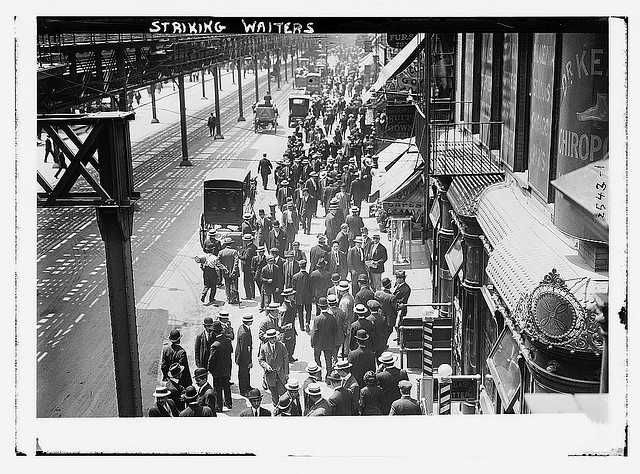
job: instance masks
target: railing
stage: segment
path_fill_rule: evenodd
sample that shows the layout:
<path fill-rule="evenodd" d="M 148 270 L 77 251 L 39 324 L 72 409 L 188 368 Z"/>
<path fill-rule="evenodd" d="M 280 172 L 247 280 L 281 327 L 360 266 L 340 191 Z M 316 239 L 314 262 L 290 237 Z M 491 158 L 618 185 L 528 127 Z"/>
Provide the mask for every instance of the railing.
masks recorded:
<path fill-rule="evenodd" d="M 493 150 L 487 145 L 502 135 L 503 122 L 465 122 L 452 124 L 448 123 L 432 123 L 428 124 L 431 142 L 429 157 L 429 172 L 431 176 L 457 175 L 497 174 L 501 172 L 501 153 L 499 147 Z"/>
<path fill-rule="evenodd" d="M 456 121 L 456 117 L 460 117 L 460 110 L 466 115 L 462 116 L 470 116 L 472 103 L 471 101 L 456 101 L 449 98 L 431 98 L 430 117 L 429 123 L 439 123 L 448 122 L 448 123 Z"/>

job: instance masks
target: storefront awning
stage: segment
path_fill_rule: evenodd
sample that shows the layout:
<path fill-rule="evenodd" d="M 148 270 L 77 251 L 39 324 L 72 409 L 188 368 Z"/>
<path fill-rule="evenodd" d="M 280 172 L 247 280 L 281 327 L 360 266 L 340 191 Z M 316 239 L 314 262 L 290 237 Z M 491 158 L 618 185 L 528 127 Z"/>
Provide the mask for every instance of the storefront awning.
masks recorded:
<path fill-rule="evenodd" d="M 380 201 L 384 201 L 401 191 L 403 187 L 408 186 L 414 180 L 420 177 L 422 171 L 417 171 L 418 166 L 423 162 L 419 158 L 419 153 L 405 152 L 398 159 L 392 167 L 385 173 L 384 178 L 379 190 L 380 192 L 379 197 Z"/>
<path fill-rule="evenodd" d="M 607 158 L 589 164 L 576 170 L 570 172 L 551 182 L 557 191 L 554 215 L 554 224 L 564 232 L 577 238 L 608 243 L 609 223 L 609 216 L 610 212 L 608 196 L 609 176 L 609 159 Z"/>
<path fill-rule="evenodd" d="M 520 191 L 504 184 L 497 184 L 487 188 L 481 196 L 476 213 L 476 217 L 485 235 L 493 247 L 487 265 L 486 272 L 509 310 L 514 311 L 520 297 L 534 288 L 554 267 L 564 280 L 573 285 L 575 294 L 578 300 L 586 302 L 595 292 L 608 291 L 608 277 L 600 273 L 593 272 L 575 263 L 580 261 L 573 243 L 553 230 L 553 224 L 544 221 L 544 216 L 528 201 L 520 196 Z"/>
<path fill-rule="evenodd" d="M 373 93 L 381 89 L 387 81 L 405 69 L 410 64 L 414 61 L 421 49 L 424 47 L 426 35 L 422 34 L 417 34 L 397 55 L 382 68 L 376 81 L 367 91 L 362 94 L 362 102 L 365 103 L 370 99 Z"/>
<path fill-rule="evenodd" d="M 395 200 L 392 198 L 383 202 L 383 207 L 388 215 L 403 215 L 409 213 L 417 219 L 421 216 L 424 208 L 424 189 L 421 185 L 415 187 L 406 197 L 401 200 Z"/>
<path fill-rule="evenodd" d="M 447 196 L 451 204 L 454 211 L 459 215 L 469 217 L 475 216 L 479 198 L 483 190 L 488 186 L 504 180 L 503 175 L 470 175 L 468 176 L 458 176 L 453 179 L 448 191 Z"/>

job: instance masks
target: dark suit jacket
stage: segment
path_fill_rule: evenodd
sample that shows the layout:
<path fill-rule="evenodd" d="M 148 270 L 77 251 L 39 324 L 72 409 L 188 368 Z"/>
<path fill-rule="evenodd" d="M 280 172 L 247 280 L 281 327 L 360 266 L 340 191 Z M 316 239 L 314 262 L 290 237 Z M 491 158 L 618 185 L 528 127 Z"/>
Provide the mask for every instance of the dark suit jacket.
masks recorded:
<path fill-rule="evenodd" d="M 332 286 L 331 275 L 327 270 L 323 269 L 315 269 L 310 275 L 310 285 L 313 292 L 314 298 L 318 298 L 327 296 L 327 290 Z"/>
<path fill-rule="evenodd" d="M 210 353 L 210 347 L 216 337 L 211 333 L 209 337 L 209 341 L 207 344 L 206 329 L 196 336 L 195 345 L 195 357 L 196 367 L 200 367 L 207 368 L 207 364 L 209 359 Z"/>
<path fill-rule="evenodd" d="M 372 273 L 384 273 L 384 264 L 387 260 L 388 257 L 386 248 L 379 242 L 374 252 L 373 248 L 373 244 L 370 249 L 369 254 L 369 260 L 372 260 L 378 263 L 377 267 L 373 268 L 369 268 Z"/>
<path fill-rule="evenodd" d="M 310 334 L 312 347 L 317 350 L 328 350 L 335 349 L 336 334 L 338 330 L 337 324 L 333 314 L 327 311 L 323 311 L 313 320 L 313 327 Z"/>
<path fill-rule="evenodd" d="M 389 367 L 391 368 L 386 368 L 376 374 L 379 384 L 382 390 L 381 403 L 381 409 L 384 414 L 389 414 L 393 401 L 398 400 L 401 396 L 398 384 L 399 380 L 409 380 L 408 376 L 405 370 L 402 370 L 396 367 Z"/>
<path fill-rule="evenodd" d="M 336 261 L 335 252 L 334 254 L 333 250 L 329 252 L 329 263 L 327 267 L 327 271 L 331 274 L 335 273 L 339 273 L 342 279 L 346 279 L 347 275 L 347 262 L 346 255 L 343 251 L 338 251 L 338 261 Z"/>
<path fill-rule="evenodd" d="M 257 249 L 255 245 L 251 241 L 246 247 L 239 250 L 238 255 L 241 262 L 241 265 L 243 272 L 250 272 L 252 263 L 253 257 L 257 255 Z"/>
<path fill-rule="evenodd" d="M 358 348 L 350 352 L 347 358 L 348 362 L 352 364 L 351 373 L 355 378 L 361 388 L 366 385 L 364 382 L 363 377 L 366 372 L 370 370 L 375 372 L 376 366 L 375 356 L 371 349 L 358 347 Z"/>
<path fill-rule="evenodd" d="M 148 414 L 149 417 L 167 417 L 171 416 L 165 411 L 165 409 L 158 406 L 156 401 L 149 409 Z M 169 399 L 167 400 L 171 412 L 175 418 L 178 416 L 180 412 L 177 408 L 173 400 Z"/>
<path fill-rule="evenodd" d="M 257 227 L 257 231 L 259 238 L 260 243 L 268 243 L 268 237 L 272 227 L 271 220 L 269 217 L 265 216 L 264 221 L 258 217 L 256 223 Z"/>
<path fill-rule="evenodd" d="M 255 255 L 251 261 L 251 268 L 252 276 L 257 283 L 261 286 L 261 282 L 260 277 L 262 268 L 267 264 L 265 256 L 260 257 L 259 255 Z"/>
<path fill-rule="evenodd" d="M 252 337 L 250 328 L 241 323 L 237 331 L 237 342 L 235 354 L 235 361 L 237 365 L 245 367 L 252 362 Z"/>
<path fill-rule="evenodd" d="M 166 382 L 166 386 L 170 393 L 169 397 L 168 397 L 170 401 L 173 401 L 178 412 L 184 409 L 185 405 L 182 399 L 182 395 L 184 392 L 186 387 L 179 384 L 174 383 L 170 378 Z"/>
<path fill-rule="evenodd" d="M 332 411 L 331 407 L 326 399 L 322 398 L 319 400 L 307 410 L 305 416 L 330 416 Z"/>
<path fill-rule="evenodd" d="M 310 276 L 308 272 L 304 271 L 300 271 L 294 275 L 292 281 L 292 288 L 296 291 L 295 296 L 295 304 L 310 304 L 313 300 L 313 296 L 311 287 L 310 282 Z"/>
<path fill-rule="evenodd" d="M 352 214 L 345 218 L 345 222 L 349 227 L 349 237 L 352 241 L 355 236 L 361 235 L 361 230 L 364 225 L 362 218 L 358 215 L 355 216 Z"/>
<path fill-rule="evenodd" d="M 187 406 L 184 410 L 180 412 L 179 417 L 210 417 L 214 416 L 212 410 L 207 406 L 201 406 L 197 404 L 191 404 Z"/>
<path fill-rule="evenodd" d="M 198 389 L 198 398 L 197 400 L 199 405 L 209 407 L 212 411 L 213 417 L 217 417 L 216 410 L 216 397 L 215 392 L 208 382 Z"/>
<path fill-rule="evenodd" d="M 380 303 L 381 307 L 381 312 L 385 319 L 388 330 L 392 329 L 395 325 L 397 317 L 397 301 L 396 297 L 392 294 L 384 290 L 380 290 L 376 291 L 374 295 L 376 300 Z"/>
<path fill-rule="evenodd" d="M 254 417 L 254 412 L 253 407 L 250 407 L 241 412 L 239 416 L 244 417 Z M 271 417 L 272 415 L 271 411 L 261 406 L 260 408 L 259 406 L 259 411 L 260 417 Z"/>
<path fill-rule="evenodd" d="M 349 240 L 348 231 L 344 232 L 345 231 L 341 230 L 337 233 L 335 239 L 338 243 L 340 251 L 346 254 L 349 249 Z"/>
<path fill-rule="evenodd" d="M 338 386 L 328 400 L 328 402 L 331 408 L 331 416 L 352 416 L 354 413 L 354 403 L 356 412 L 357 410 L 357 401 L 354 401 L 354 396 L 352 392 L 345 388 Z"/>
<path fill-rule="evenodd" d="M 366 259 L 366 254 L 362 248 L 364 261 L 360 256 L 360 249 L 354 246 L 348 250 L 347 255 L 347 263 L 349 272 L 356 275 L 364 274 L 367 275 L 367 268 L 364 262 Z"/>
<path fill-rule="evenodd" d="M 266 342 L 265 333 L 270 329 L 274 329 L 279 332 L 283 332 L 277 319 L 273 319 L 268 317 L 260 324 L 259 329 L 258 336 L 261 342 L 261 344 Z"/>
<path fill-rule="evenodd" d="M 297 261 L 295 259 L 290 262 L 286 259 L 283 265 L 283 284 L 281 289 L 288 288 L 292 287 L 292 280 L 294 275 L 300 271 L 300 267 Z"/>
<path fill-rule="evenodd" d="M 191 376 L 186 352 L 182 346 L 178 344 L 168 344 L 163 348 L 162 355 L 161 370 L 166 381 L 168 375 L 168 371 L 172 364 L 177 362 L 184 367 L 184 369 L 180 378 L 180 384 L 184 387 L 186 387 L 193 384 Z"/>
<path fill-rule="evenodd" d="M 281 258 L 283 256 L 287 246 L 287 237 L 286 233 L 282 228 L 279 232 L 277 236 L 273 229 L 269 232 L 268 241 L 268 249 L 274 248 L 274 247 L 279 249 Z"/>
<path fill-rule="evenodd" d="M 357 292 L 354 298 L 356 304 L 362 304 L 366 306 L 368 301 L 375 299 L 374 293 L 369 287 L 364 287 Z"/>
<path fill-rule="evenodd" d="M 406 282 L 401 285 L 395 288 L 394 292 L 394 296 L 396 297 L 398 304 L 407 304 L 411 293 L 411 289 Z M 400 308 L 399 314 L 402 319 L 406 313 L 406 308 Z"/>
<path fill-rule="evenodd" d="M 420 405 L 416 400 L 410 397 L 402 397 L 399 399 L 394 401 L 391 406 L 389 415 L 421 415 L 422 413 Z"/>
<path fill-rule="evenodd" d="M 218 335 L 212 344 L 211 348 L 211 352 L 208 365 L 208 369 L 213 377 L 231 377 L 232 362 L 231 355 L 233 351 L 232 345 L 230 339 L 223 335 Z"/>
<path fill-rule="evenodd" d="M 263 267 L 261 271 L 260 278 L 262 285 L 262 292 L 268 294 L 274 293 L 275 289 L 278 288 L 283 289 L 279 286 L 282 279 L 279 267 L 274 264 L 270 268 L 269 263 Z M 270 279 L 273 281 L 270 284 L 268 281 L 266 281 Z"/>
<path fill-rule="evenodd" d="M 336 210 L 328 212 L 330 213 L 325 217 L 325 234 L 327 237 L 328 242 L 332 242 L 340 230 L 340 225 L 342 222 L 341 218 L 336 215 Z"/>
<path fill-rule="evenodd" d="M 350 341 L 349 346 L 350 350 L 354 350 L 358 348 L 357 340 L 355 338 L 358 330 L 364 329 L 371 338 L 373 334 L 373 323 L 365 318 L 359 318 L 351 324 L 350 329 Z"/>
<path fill-rule="evenodd" d="M 326 245 L 322 247 L 319 245 L 314 245 L 310 250 L 309 266 L 308 268 L 309 272 L 313 272 L 316 268 L 317 263 L 320 258 L 324 258 L 326 261 L 326 254 L 330 249 Z"/>

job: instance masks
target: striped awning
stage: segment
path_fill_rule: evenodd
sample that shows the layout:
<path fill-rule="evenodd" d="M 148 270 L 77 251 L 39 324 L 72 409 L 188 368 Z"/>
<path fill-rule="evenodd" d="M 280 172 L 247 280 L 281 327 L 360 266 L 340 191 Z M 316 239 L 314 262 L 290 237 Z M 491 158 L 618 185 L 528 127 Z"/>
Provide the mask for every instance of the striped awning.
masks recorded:
<path fill-rule="evenodd" d="M 456 214 L 468 217 L 475 216 L 479 198 L 483 190 L 488 186 L 504 180 L 503 175 L 471 175 L 469 176 L 458 176 L 453 179 L 448 191 L 447 196 Z"/>

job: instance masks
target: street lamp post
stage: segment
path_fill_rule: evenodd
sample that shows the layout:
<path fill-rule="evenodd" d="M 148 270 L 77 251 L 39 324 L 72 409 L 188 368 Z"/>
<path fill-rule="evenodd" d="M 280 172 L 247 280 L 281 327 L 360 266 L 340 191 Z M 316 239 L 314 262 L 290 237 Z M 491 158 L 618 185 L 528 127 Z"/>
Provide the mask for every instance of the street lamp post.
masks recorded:
<path fill-rule="evenodd" d="M 225 139 L 221 132 L 220 102 L 219 99 L 219 91 L 220 75 L 219 68 L 216 63 L 213 68 L 214 74 L 214 88 L 215 98 L 216 120 L 216 131 L 214 135 L 214 139 Z"/>
<path fill-rule="evenodd" d="M 242 82 L 242 66 L 241 59 L 237 59 L 238 79 L 238 89 L 239 111 L 239 116 L 237 122 L 246 121 L 243 115 L 243 105 Z"/>

